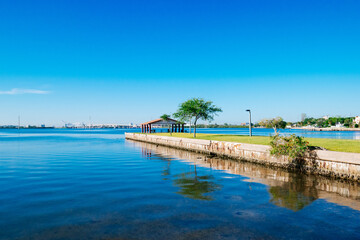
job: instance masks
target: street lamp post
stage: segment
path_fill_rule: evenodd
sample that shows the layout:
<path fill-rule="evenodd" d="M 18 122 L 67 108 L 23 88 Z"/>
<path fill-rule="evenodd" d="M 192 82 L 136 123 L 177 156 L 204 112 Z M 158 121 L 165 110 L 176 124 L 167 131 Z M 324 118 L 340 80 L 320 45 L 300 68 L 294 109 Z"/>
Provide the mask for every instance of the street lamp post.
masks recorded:
<path fill-rule="evenodd" d="M 249 134 L 251 138 L 252 135 L 252 131 L 251 116 L 251 110 L 249 109 L 245 110 L 249 112 Z"/>

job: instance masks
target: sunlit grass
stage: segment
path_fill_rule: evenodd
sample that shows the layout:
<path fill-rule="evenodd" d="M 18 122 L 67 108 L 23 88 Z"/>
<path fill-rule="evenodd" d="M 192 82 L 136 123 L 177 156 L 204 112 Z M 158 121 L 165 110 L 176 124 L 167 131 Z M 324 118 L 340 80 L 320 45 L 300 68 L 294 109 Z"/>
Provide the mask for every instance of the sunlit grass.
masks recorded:
<path fill-rule="evenodd" d="M 309 142 L 310 146 L 322 147 L 328 150 L 334 151 L 347 152 L 360 153 L 360 140 L 331 139 L 323 138 L 305 138 L 305 140 Z M 208 140 L 223 141 L 245 143 L 265 145 L 269 145 L 270 141 L 270 137 L 264 136 L 254 136 L 252 137 L 241 135 L 213 134 L 206 134 L 198 133 L 196 139 L 203 139 Z M 169 133 L 155 133 L 154 135 L 169 136 L 176 137 L 189 138 L 193 138 L 193 134 L 185 133 L 172 133 L 172 135 Z"/>

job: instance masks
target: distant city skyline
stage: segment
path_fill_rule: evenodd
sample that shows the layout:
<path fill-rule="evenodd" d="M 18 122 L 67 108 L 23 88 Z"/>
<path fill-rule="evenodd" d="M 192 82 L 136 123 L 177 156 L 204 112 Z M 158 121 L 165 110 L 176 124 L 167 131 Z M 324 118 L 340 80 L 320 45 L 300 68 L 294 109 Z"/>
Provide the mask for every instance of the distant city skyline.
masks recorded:
<path fill-rule="evenodd" d="M 156 118 L 165 113 L 173 114 L 181 102 L 193 97 L 200 97 L 212 101 L 224 110 L 212 123 L 238 124 L 248 121 L 248 113 L 244 111 L 250 107 L 255 122 L 265 118 L 280 116 L 287 121 L 300 121 L 302 112 L 312 117 L 333 116 L 360 116 L 359 98 L 360 80 L 360 31 L 359 1 L 150 1 L 133 1 L 129 2 L 109 1 L 90 1 L 86 3 L 73 1 L 0 1 L 0 110 L 0 125 L 17 125 L 19 114 L 23 125 L 38 125 L 42 124 L 60 126 L 65 122 L 88 123 L 90 115 L 92 123 L 115 124 L 139 123 Z"/>

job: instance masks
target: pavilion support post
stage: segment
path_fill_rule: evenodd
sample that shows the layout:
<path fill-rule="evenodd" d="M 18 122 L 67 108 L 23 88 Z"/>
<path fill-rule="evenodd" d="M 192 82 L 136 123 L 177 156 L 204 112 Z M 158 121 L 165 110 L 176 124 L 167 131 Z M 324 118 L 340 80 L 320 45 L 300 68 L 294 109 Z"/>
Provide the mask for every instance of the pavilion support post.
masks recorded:
<path fill-rule="evenodd" d="M 180 132 L 180 124 L 177 124 L 177 127 L 178 131 L 176 132 Z"/>
<path fill-rule="evenodd" d="M 145 132 L 143 130 L 143 125 L 141 125 L 141 133 Z"/>
<path fill-rule="evenodd" d="M 151 133 L 151 124 L 149 124 L 149 133 Z"/>
<path fill-rule="evenodd" d="M 184 124 L 182 124 L 182 131 L 180 132 L 184 133 Z"/>

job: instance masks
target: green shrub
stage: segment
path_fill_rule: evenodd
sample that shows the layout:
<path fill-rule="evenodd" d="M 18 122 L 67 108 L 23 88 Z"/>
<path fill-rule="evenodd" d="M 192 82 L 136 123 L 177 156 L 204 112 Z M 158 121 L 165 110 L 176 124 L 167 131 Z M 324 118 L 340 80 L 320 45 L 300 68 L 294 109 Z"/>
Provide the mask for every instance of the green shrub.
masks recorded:
<path fill-rule="evenodd" d="M 359 128 L 359 124 L 355 124 L 355 128 Z"/>
<path fill-rule="evenodd" d="M 289 136 L 281 136 L 278 134 L 272 137 L 270 144 L 272 148 L 270 152 L 273 155 L 279 156 L 282 155 L 288 156 L 293 159 L 297 160 L 304 159 L 306 153 L 309 149 L 309 142 L 305 141 L 303 137 L 295 136 L 297 135 L 293 134 Z"/>

